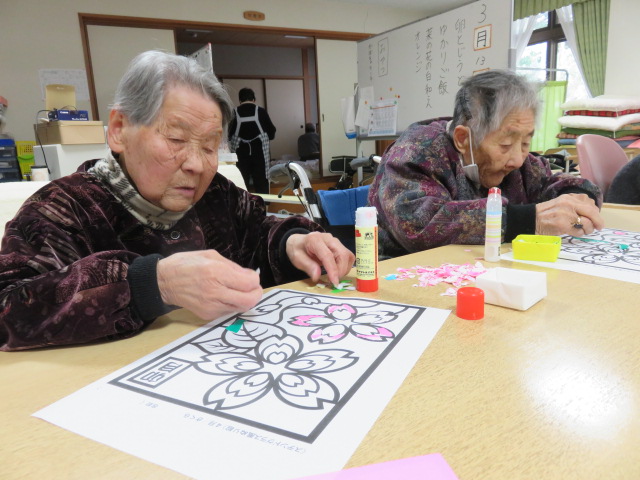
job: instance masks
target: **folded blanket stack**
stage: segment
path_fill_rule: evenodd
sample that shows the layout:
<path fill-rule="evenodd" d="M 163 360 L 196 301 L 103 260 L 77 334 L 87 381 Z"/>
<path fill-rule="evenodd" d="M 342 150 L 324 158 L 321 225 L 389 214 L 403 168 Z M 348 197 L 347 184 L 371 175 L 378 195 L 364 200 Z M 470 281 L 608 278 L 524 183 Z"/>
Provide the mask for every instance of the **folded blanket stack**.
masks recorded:
<path fill-rule="evenodd" d="M 560 145 L 574 145 L 577 137 L 583 134 L 597 134 L 613 138 L 621 147 L 626 148 L 631 144 L 640 140 L 640 97 L 604 95 L 593 98 L 581 99 L 568 101 L 563 104 L 564 115 L 557 120 L 562 127 L 561 131 L 557 136 Z"/>

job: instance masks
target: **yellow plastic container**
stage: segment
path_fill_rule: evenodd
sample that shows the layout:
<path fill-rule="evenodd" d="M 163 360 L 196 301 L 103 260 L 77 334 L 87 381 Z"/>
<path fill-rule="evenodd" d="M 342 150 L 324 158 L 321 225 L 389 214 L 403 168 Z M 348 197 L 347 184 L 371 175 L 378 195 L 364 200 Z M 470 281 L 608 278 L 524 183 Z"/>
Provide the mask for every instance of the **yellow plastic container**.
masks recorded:
<path fill-rule="evenodd" d="M 516 237 L 512 242 L 513 255 L 515 259 L 535 261 L 554 262 L 557 260 L 561 247 L 561 237 L 557 236 L 539 235 L 525 235 L 523 234 Z"/>
<path fill-rule="evenodd" d="M 22 178 L 26 180 L 30 179 L 31 168 L 34 164 L 34 156 L 33 149 L 35 145 L 35 141 L 16 141 L 16 151 Z"/>
<path fill-rule="evenodd" d="M 18 157 L 31 155 L 33 157 L 33 148 L 35 145 L 35 141 L 16 141 L 16 152 Z"/>
<path fill-rule="evenodd" d="M 35 160 L 33 154 L 27 155 L 18 156 L 18 160 L 21 173 L 23 179 L 26 180 L 30 179 L 31 172 L 31 168 L 34 164 Z"/>

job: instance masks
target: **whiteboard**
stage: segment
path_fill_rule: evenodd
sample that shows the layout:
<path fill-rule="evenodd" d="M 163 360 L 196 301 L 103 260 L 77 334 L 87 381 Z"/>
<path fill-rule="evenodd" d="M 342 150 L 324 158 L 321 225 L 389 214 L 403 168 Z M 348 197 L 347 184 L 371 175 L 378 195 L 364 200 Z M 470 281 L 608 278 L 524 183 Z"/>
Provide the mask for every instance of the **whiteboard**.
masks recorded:
<path fill-rule="evenodd" d="M 187 57 L 195 59 L 198 64 L 206 70 L 214 73 L 213 66 L 212 52 L 212 48 L 211 43 L 207 43 L 207 44 Z"/>
<path fill-rule="evenodd" d="M 397 115 L 396 136 L 414 122 L 436 117 L 452 115 L 455 96 L 462 81 L 469 76 L 488 69 L 508 69 L 512 12 L 512 2 L 508 0 L 479 0 L 459 8 L 400 27 L 359 42 L 357 51 L 359 100 L 358 109 L 363 109 L 373 126 L 372 111 L 389 112 L 385 120 L 391 120 Z M 370 136 L 368 127 L 359 127 L 358 139 L 372 138 L 384 130 L 372 130 Z M 396 104 L 395 109 L 389 107 Z"/>

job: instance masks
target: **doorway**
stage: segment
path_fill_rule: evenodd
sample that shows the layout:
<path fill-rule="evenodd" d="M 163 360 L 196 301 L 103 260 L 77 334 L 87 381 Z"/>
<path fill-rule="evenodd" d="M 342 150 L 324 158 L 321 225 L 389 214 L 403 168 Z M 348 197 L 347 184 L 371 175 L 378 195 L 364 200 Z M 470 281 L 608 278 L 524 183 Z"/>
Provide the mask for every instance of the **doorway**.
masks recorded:
<path fill-rule="evenodd" d="M 317 65 L 315 45 L 318 39 L 343 40 L 349 42 L 354 42 L 368 38 L 369 34 L 351 32 L 323 31 L 243 25 L 209 23 L 192 21 L 117 16 L 79 13 L 80 24 L 90 97 L 92 114 L 95 119 L 107 120 L 99 107 L 93 64 L 96 60 L 100 63 L 103 59 L 93 59 L 93 50 L 88 31 L 89 24 L 110 27 L 129 27 L 147 29 L 157 29 L 171 31 L 174 37 L 174 48 L 171 50 L 182 54 L 180 43 L 190 38 L 192 44 L 197 39 L 199 43 L 194 46 L 194 51 L 201 47 L 204 42 L 211 41 L 241 48 L 248 45 L 267 47 L 288 46 L 282 50 L 301 50 L 311 45 L 311 54 L 302 54 L 303 58 L 310 58 Z M 300 122 L 296 116 L 293 125 L 303 126 L 309 116 L 315 114 L 320 124 L 320 134 L 324 136 L 323 145 L 342 140 L 330 138 L 334 133 L 322 134 L 322 119 L 332 118 L 336 109 L 332 107 L 330 112 L 323 112 L 317 101 L 317 90 L 321 88 L 322 72 L 311 69 L 313 74 L 317 74 L 316 92 L 309 91 L 308 62 L 301 62 L 303 70 L 296 79 L 286 78 L 286 80 L 302 80 L 304 103 L 304 121 Z M 110 56 L 127 56 L 127 61 L 133 58 L 129 51 L 121 55 L 117 50 L 111 50 Z M 353 79 L 343 78 L 344 82 L 352 88 Z M 328 166 L 330 159 L 323 155 L 321 162 Z M 323 64 L 330 65 L 332 60 L 325 58 Z M 276 80 L 284 80 L 280 75 L 269 78 Z M 274 86 L 276 92 L 283 92 L 279 86 Z M 335 120 L 340 121 L 339 115 L 335 115 Z M 297 136 L 291 132 L 287 137 Z M 350 60 L 356 63 L 356 56 Z M 267 108 L 272 107 L 267 100 Z"/>
<path fill-rule="evenodd" d="M 288 159 L 297 159 L 297 139 L 304 131 L 305 117 L 303 83 L 302 79 L 257 79 L 222 77 L 221 79 L 236 107 L 239 103 L 238 93 L 241 88 L 247 87 L 252 89 L 256 96 L 256 104 L 266 109 L 276 129 L 275 139 L 270 142 L 270 152 L 273 160 Z"/>

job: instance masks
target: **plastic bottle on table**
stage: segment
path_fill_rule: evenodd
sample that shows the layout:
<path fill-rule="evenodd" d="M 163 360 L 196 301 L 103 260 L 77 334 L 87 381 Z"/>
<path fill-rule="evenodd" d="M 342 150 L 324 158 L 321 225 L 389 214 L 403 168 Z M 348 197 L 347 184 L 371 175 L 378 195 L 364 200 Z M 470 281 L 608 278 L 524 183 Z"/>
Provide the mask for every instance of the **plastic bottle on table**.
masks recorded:
<path fill-rule="evenodd" d="M 485 261 L 496 262 L 500 260 L 501 228 L 502 223 L 501 219 L 502 215 L 502 209 L 501 190 L 496 187 L 492 187 L 489 191 L 486 206 L 486 219 L 485 242 L 485 252 L 484 257 Z"/>
<path fill-rule="evenodd" d="M 374 292 L 378 290 L 378 238 L 377 211 L 375 207 L 361 207 L 356 210 L 355 230 L 356 258 L 356 287 L 358 291 L 365 292 Z"/>

